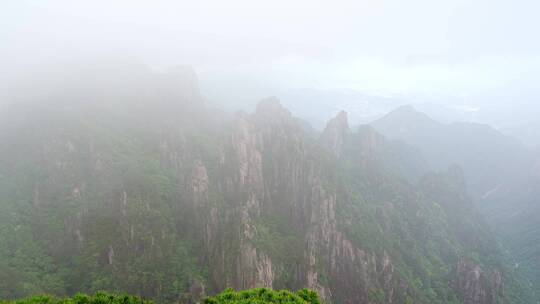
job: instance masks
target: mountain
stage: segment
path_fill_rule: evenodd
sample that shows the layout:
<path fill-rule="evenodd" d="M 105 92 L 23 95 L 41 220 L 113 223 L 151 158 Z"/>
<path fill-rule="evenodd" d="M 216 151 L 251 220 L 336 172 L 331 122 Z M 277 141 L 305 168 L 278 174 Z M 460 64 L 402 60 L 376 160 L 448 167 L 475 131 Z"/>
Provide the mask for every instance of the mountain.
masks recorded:
<path fill-rule="evenodd" d="M 523 273 L 535 290 L 536 299 L 540 299 L 540 293 L 536 292 L 540 289 L 539 279 L 540 275 L 540 248 L 538 244 L 538 238 L 540 227 L 538 220 L 540 216 L 540 176 L 540 158 L 536 152 L 537 157 L 532 161 L 530 167 L 523 171 L 521 175 L 515 176 L 513 182 L 502 186 L 485 198 L 479 206 L 481 211 L 489 221 L 495 234 L 499 237 L 508 250 L 517 270 Z"/>
<path fill-rule="evenodd" d="M 275 90 L 280 97 L 282 104 L 305 120 L 309 121 L 316 129 L 320 130 L 324 129 L 329 113 L 337 115 L 341 110 L 346 109 L 350 120 L 355 125 L 368 122 L 383 115 L 398 105 L 406 103 L 406 100 L 400 97 L 389 97 L 366 93 L 352 89 L 319 89 L 304 88 L 300 89 L 285 89 Z"/>
<path fill-rule="evenodd" d="M 430 168 L 437 169 L 442 169 L 454 164 L 459 165 L 464 171 L 469 188 L 474 198 L 480 198 L 485 196 L 502 184 L 511 182 L 512 178 L 527 168 L 531 160 L 531 156 L 528 150 L 516 139 L 506 136 L 487 125 L 461 122 L 446 124 L 440 123 L 432 119 L 425 114 L 417 111 L 411 106 L 402 106 L 370 124 L 387 138 L 401 141 L 419 150 L 428 163 Z"/>
<path fill-rule="evenodd" d="M 198 90 L 193 70 L 183 67 L 160 74 L 143 69 L 124 71 L 92 71 L 91 77 L 71 76 L 74 82 L 11 106 L 0 114 L 0 298 L 14 298 L 43 292 L 60 295 L 101 290 L 130 293 L 163 302 L 194 303 L 227 287 L 238 289 L 261 287 L 297 290 L 306 287 L 316 290 L 324 301 L 335 303 L 463 303 L 467 304 L 524 303 L 528 295 L 511 268 L 506 265 L 501 252 L 468 195 L 464 174 L 457 168 L 425 174 L 412 183 L 407 176 L 421 159 L 412 148 L 390 141 L 369 126 L 351 132 L 345 112 L 336 116 L 318 139 L 273 96 L 259 102 L 254 112 L 230 115 L 208 108 Z"/>
<path fill-rule="evenodd" d="M 428 162 L 430 169 L 445 167 L 455 163 L 463 169 L 469 191 L 472 195 L 476 205 L 508 252 L 509 259 L 520 272 L 524 274 L 535 289 L 539 289 L 540 267 L 537 258 L 540 253 L 536 240 L 539 227 L 537 217 L 540 206 L 540 194 L 537 190 L 539 182 L 538 175 L 538 154 L 518 141 L 486 125 L 471 123 L 460 123 L 442 124 L 409 106 L 405 106 L 392 111 L 384 117 L 372 123 L 373 127 L 389 138 L 401 141 L 418 149 Z"/>
<path fill-rule="evenodd" d="M 520 124 L 516 124 L 509 126 L 505 127 L 503 130 L 504 133 L 519 139 L 526 145 L 532 148 L 540 148 L 540 123 L 522 123 Z"/>
<path fill-rule="evenodd" d="M 321 90 L 305 88 L 301 89 L 295 89 L 283 90 L 279 92 L 283 104 L 297 113 L 301 115 L 318 129 L 324 129 L 329 113 L 338 113 L 343 109 L 347 109 L 348 114 L 353 121 L 364 121 L 372 117 L 376 117 L 393 106 L 396 101 L 375 96 L 371 96 L 351 89 L 343 89 Z"/>

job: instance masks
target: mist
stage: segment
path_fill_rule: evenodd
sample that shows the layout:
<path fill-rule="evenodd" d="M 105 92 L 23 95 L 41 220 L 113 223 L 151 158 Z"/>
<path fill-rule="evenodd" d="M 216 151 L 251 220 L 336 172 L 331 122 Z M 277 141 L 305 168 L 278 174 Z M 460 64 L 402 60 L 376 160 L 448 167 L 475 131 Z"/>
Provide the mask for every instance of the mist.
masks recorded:
<path fill-rule="evenodd" d="M 240 106 L 253 108 L 256 101 L 266 96 L 290 95 L 306 89 L 331 91 L 352 90 L 356 92 L 339 106 L 353 114 L 358 123 L 362 123 L 362 113 L 354 114 L 357 103 L 373 102 L 376 106 L 379 97 L 396 99 L 396 104 L 421 104 L 435 115 L 442 111 L 448 120 L 473 120 L 491 124 L 501 128 L 517 128 L 521 124 L 532 124 L 540 112 L 536 96 L 538 92 L 536 81 L 540 72 L 540 42 L 534 38 L 534 29 L 540 27 L 534 12 L 540 8 L 535 1 L 448 1 L 442 3 L 415 1 L 340 1 L 331 4 L 323 1 L 307 1 L 260 3 L 245 1 L 201 1 L 196 3 L 167 1 L 147 2 L 113 2 L 97 1 L 82 4 L 69 1 L 11 1 L 3 5 L 0 58 L 3 69 L 2 80 L 4 90 L 37 71 L 44 74 L 78 63 L 129 57 L 157 70 L 180 64 L 193 66 L 199 76 L 204 95 L 219 105 L 233 109 Z M 330 107 L 335 114 L 341 109 L 331 107 L 323 99 L 320 112 Z M 332 115 L 317 115 L 317 119 L 327 119 Z M 294 106 L 294 100 L 283 100 L 286 104 Z M 296 113 L 309 119 L 310 114 Z M 376 113 L 391 110 L 386 107 Z"/>
<path fill-rule="evenodd" d="M 389 304 L 394 303 L 517 304 L 540 303 L 540 219 L 540 42 L 538 38 L 540 2 L 529 0 L 460 0 L 214 1 L 19 1 L 3 1 L 0 9 L 0 304 L 60 304 L 70 301 L 87 304 L 120 303 L 194 304 L 201 303 Z"/>

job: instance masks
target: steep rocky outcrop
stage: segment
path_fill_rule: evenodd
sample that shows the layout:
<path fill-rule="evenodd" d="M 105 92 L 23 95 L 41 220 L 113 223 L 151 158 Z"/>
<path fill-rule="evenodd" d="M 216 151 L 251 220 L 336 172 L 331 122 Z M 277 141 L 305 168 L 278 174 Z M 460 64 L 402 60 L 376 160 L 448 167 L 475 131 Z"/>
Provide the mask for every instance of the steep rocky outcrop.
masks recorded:
<path fill-rule="evenodd" d="M 337 115 L 328 122 L 320 138 L 322 143 L 331 150 L 333 154 L 339 158 L 342 152 L 345 141 L 346 136 L 350 131 L 348 123 L 347 114 L 345 111 L 340 111 Z"/>
<path fill-rule="evenodd" d="M 489 273 L 484 272 L 481 267 L 470 261 L 464 258 L 460 258 L 457 263 L 456 270 L 455 287 L 459 294 L 463 304 L 478 304 L 496 303 L 497 299 L 503 296 L 503 286 L 501 273 L 497 271 Z"/>
<path fill-rule="evenodd" d="M 328 178 L 324 166 L 310 148 L 301 127 L 288 111 L 281 106 L 276 98 L 268 98 L 259 104 L 255 113 L 251 115 L 240 113 L 235 116 L 230 137 L 225 140 L 216 176 L 210 178 L 204 163 L 199 159 L 195 160 L 190 178 L 190 190 L 193 194 L 192 204 L 204 232 L 205 262 L 210 265 L 211 289 L 218 290 L 230 285 L 234 288 L 304 286 L 318 291 L 323 299 L 351 303 L 368 302 L 370 292 L 375 289 L 388 289 L 388 298 L 393 300 L 393 266 L 390 257 L 385 253 L 379 256 L 365 251 L 354 245 L 337 227 L 336 211 L 338 194 L 335 189 L 328 188 Z M 264 221 L 277 217 L 295 236 L 297 249 L 291 248 L 290 254 L 297 257 L 293 264 L 283 257 L 283 253 L 268 252 L 268 248 L 260 240 L 265 229 Z M 230 208 L 209 207 L 213 204 L 208 199 L 211 186 L 221 190 Z M 225 256 L 234 254 L 232 260 Z"/>

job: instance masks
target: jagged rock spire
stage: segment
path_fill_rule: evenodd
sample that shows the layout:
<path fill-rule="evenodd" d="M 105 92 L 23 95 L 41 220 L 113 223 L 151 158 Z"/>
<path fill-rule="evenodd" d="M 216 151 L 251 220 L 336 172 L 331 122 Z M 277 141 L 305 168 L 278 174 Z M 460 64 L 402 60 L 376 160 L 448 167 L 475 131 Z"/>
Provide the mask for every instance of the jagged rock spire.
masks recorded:
<path fill-rule="evenodd" d="M 289 110 L 288 110 L 282 106 L 278 98 L 273 96 L 262 99 L 257 105 L 256 110 L 256 114 L 260 117 L 272 117 L 276 118 L 280 117 L 285 118 L 289 118 L 292 116 Z"/>
<path fill-rule="evenodd" d="M 322 143 L 333 153 L 338 157 L 342 156 L 341 155 L 346 136 L 350 131 L 349 125 L 348 123 L 347 112 L 341 110 L 337 115 L 328 122 L 320 138 Z"/>
<path fill-rule="evenodd" d="M 182 104 L 191 106 L 192 107 L 204 107 L 204 101 L 201 95 L 199 85 L 199 79 L 194 69 L 190 66 L 177 65 L 171 68 L 159 75 L 161 86 L 161 90 L 176 100 L 180 100 Z"/>

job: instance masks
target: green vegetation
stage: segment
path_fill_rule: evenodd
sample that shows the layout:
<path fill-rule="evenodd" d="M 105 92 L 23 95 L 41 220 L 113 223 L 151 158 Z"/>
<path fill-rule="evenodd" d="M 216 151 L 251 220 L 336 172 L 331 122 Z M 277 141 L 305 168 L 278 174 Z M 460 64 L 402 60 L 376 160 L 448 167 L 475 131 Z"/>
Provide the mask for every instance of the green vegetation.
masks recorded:
<path fill-rule="evenodd" d="M 45 295 L 32 296 L 24 299 L 9 301 L 4 301 L 0 300 L 0 304 L 151 304 L 151 301 L 144 300 L 138 297 L 127 295 L 116 295 L 103 292 L 99 292 L 94 295 L 76 294 L 75 296 L 67 298 L 61 298 Z"/>
<path fill-rule="evenodd" d="M 316 292 L 307 289 L 303 289 L 296 292 L 292 292 L 285 290 L 276 291 L 264 288 L 257 288 L 238 292 L 228 289 L 217 295 L 206 298 L 201 303 L 208 304 L 320 304 L 319 298 Z M 37 295 L 22 299 L 9 301 L 7 300 L 0 300 L 0 304 L 152 304 L 152 301 L 145 300 L 139 297 L 128 295 L 119 295 L 102 292 L 98 292 L 93 295 L 77 294 L 72 297 L 62 298 L 46 295 Z"/>
<path fill-rule="evenodd" d="M 307 289 L 303 289 L 295 293 L 284 290 L 276 291 L 264 288 L 256 288 L 254 289 L 237 292 L 231 289 L 228 289 L 221 293 L 213 297 L 210 297 L 203 300 L 203 304 L 319 304 L 320 302 L 317 294 L 313 291 Z"/>

